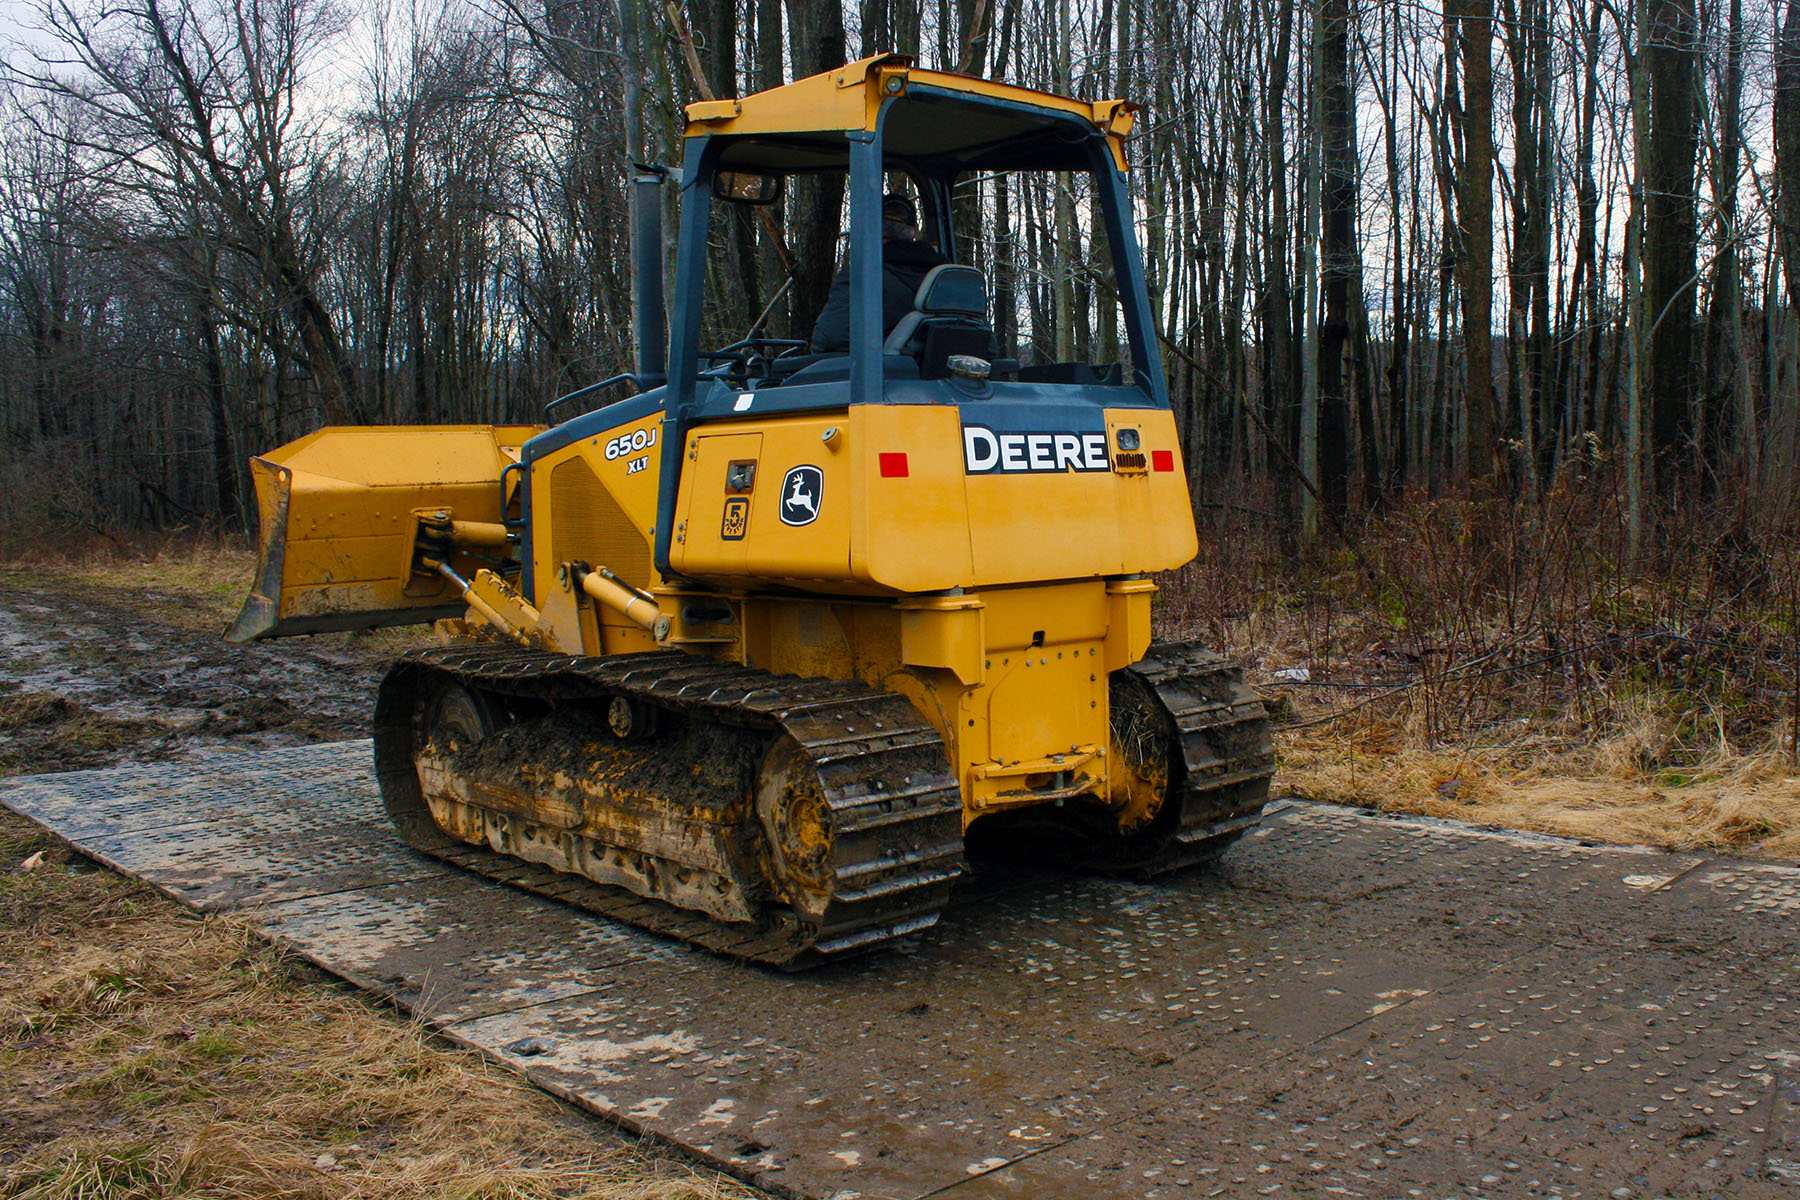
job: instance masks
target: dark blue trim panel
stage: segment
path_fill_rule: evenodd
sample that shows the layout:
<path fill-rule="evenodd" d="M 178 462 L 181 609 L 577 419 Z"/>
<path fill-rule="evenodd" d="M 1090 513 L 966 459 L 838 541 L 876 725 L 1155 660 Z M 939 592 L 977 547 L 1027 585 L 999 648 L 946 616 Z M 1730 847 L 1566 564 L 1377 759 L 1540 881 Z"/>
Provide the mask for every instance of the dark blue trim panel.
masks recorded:
<path fill-rule="evenodd" d="M 527 467 L 536 460 L 585 438 L 593 437 L 620 425 L 635 421 L 662 409 L 667 388 L 659 387 L 636 396 L 625 398 L 562 423 L 528 440 L 522 448 L 521 460 Z"/>
<path fill-rule="evenodd" d="M 1105 409 L 1155 409 L 1164 407 L 1135 386 L 1084 386 L 998 381 L 975 390 L 946 380 L 888 380 L 873 403 L 893 405 L 960 405 L 967 411 L 1023 410 L 1034 413 L 1065 412 L 1099 412 Z M 749 391 L 715 385 L 697 399 L 691 418 L 696 423 L 818 410 L 845 409 L 851 402 L 848 382 L 823 382 L 815 384 L 779 386 Z M 745 395 L 754 397 L 747 407 L 739 407 Z"/>

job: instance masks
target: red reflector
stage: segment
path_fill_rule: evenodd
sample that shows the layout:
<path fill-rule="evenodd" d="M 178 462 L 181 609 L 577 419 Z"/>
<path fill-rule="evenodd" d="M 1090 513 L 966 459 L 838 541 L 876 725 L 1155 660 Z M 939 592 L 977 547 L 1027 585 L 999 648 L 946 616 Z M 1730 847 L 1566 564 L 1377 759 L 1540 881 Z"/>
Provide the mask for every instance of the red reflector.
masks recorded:
<path fill-rule="evenodd" d="M 1170 472 L 1174 470 L 1174 458 L 1172 450 L 1153 450 L 1151 454 L 1153 469 L 1159 472 Z"/>
<path fill-rule="evenodd" d="M 897 477 L 902 478 L 909 477 L 908 455 L 904 452 L 883 452 L 878 455 L 880 477 L 889 478 Z"/>

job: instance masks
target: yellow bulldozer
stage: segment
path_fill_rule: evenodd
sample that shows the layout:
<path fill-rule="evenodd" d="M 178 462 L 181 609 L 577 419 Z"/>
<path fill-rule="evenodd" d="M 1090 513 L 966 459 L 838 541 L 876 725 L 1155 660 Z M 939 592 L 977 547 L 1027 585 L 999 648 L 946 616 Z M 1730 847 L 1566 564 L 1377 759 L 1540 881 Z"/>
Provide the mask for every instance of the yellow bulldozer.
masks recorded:
<path fill-rule="evenodd" d="M 1234 667 L 1197 644 L 1151 641 L 1152 574 L 1183 566 L 1198 549 L 1185 471 L 1131 214 L 1125 146 L 1136 110 L 1126 101 L 1087 102 L 916 67 L 890 54 L 749 96 L 687 107 L 671 303 L 665 307 L 658 173 L 645 171 L 633 191 L 636 371 L 552 402 L 544 426 L 328 427 L 252 461 L 261 514 L 262 562 L 231 640 L 437 621 L 441 645 L 400 656 L 383 679 L 374 716 L 375 762 L 386 809 L 405 840 L 422 851 L 741 958 L 795 968 L 875 947 L 934 924 L 964 866 L 968 835 L 1144 877 L 1205 862 L 1259 819 L 1274 761 L 1264 708 Z M 1117 295 L 1115 338 L 1078 362 L 999 344 L 985 276 L 971 265 L 970 188 L 1031 172 L 1082 199 L 1076 219 Z M 847 347 L 752 336 L 704 349 L 719 289 L 733 287 L 712 234 L 730 206 L 775 201 L 791 176 L 834 172 L 846 185 L 847 261 L 835 285 L 848 312 Z M 926 270 L 894 321 L 890 201 L 911 191 Z"/>

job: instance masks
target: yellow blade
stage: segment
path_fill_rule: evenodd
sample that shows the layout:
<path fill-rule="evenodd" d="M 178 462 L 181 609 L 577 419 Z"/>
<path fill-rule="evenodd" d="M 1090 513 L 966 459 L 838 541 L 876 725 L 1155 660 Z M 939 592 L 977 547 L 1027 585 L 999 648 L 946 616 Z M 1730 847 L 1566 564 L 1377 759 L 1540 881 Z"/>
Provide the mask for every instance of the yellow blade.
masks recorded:
<path fill-rule="evenodd" d="M 495 522 L 505 519 L 502 472 L 518 459 L 520 445 L 540 429 L 532 426 L 446 426 L 442 427 L 336 427 L 321 430 L 251 461 L 260 517 L 260 558 L 256 581 L 225 639 L 240 643 L 260 638 L 426 622 L 461 615 L 465 608 L 453 587 L 440 577 L 413 574 L 414 508 L 449 508 L 457 520 Z M 454 565 L 467 575 L 489 562 L 461 556 Z M 517 481 L 514 475 L 505 482 L 509 496 Z"/>

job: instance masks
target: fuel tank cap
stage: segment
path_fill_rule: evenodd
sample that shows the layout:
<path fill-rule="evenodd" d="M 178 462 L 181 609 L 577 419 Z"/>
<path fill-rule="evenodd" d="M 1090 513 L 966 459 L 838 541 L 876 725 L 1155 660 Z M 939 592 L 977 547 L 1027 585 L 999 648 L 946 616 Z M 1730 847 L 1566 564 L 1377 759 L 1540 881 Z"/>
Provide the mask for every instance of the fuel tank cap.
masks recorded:
<path fill-rule="evenodd" d="M 974 380 L 986 380 L 989 376 L 992 368 L 990 362 L 977 356 L 962 354 L 952 354 L 946 360 L 947 368 L 955 375 Z"/>

